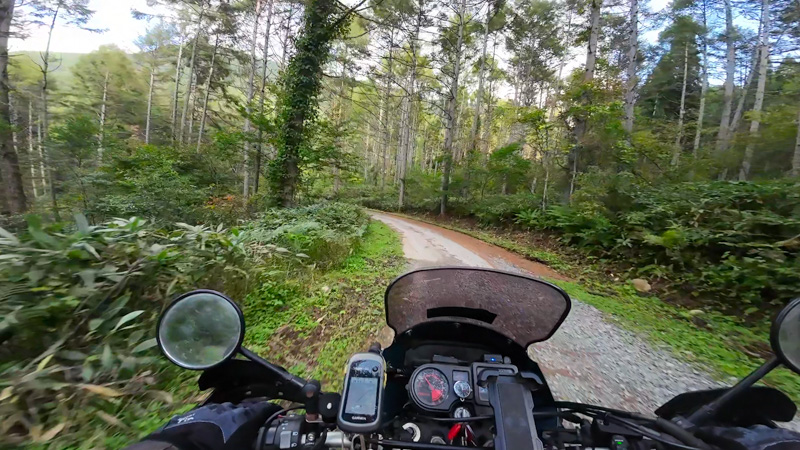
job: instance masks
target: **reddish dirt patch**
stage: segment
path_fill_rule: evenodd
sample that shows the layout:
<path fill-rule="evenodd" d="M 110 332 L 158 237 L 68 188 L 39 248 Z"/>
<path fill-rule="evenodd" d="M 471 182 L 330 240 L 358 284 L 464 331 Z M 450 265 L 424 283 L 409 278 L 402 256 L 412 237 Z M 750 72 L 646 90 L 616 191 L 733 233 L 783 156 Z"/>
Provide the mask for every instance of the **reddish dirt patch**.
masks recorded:
<path fill-rule="evenodd" d="M 545 264 L 529 260 L 519 255 L 464 234 L 444 228 L 390 213 L 382 212 L 384 214 L 390 215 L 400 220 L 406 221 L 420 227 L 434 231 L 475 253 L 490 262 L 499 259 L 520 269 L 526 271 L 535 276 L 545 277 L 565 281 L 570 281 L 570 278 L 557 272 Z"/>

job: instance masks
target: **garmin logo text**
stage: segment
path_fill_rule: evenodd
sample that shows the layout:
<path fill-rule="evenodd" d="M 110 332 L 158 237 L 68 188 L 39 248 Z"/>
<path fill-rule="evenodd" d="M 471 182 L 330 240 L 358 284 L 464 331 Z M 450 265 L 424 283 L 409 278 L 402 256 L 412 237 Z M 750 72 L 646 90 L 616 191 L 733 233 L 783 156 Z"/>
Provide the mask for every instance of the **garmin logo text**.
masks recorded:
<path fill-rule="evenodd" d="M 367 422 L 368 420 L 368 418 L 364 416 L 354 416 L 350 419 L 354 421 Z"/>

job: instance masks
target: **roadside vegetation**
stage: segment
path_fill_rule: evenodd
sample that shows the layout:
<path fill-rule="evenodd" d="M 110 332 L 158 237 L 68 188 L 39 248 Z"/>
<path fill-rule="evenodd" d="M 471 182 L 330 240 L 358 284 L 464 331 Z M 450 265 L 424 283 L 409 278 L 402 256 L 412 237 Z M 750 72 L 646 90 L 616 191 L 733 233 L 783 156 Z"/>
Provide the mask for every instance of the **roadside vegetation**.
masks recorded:
<path fill-rule="evenodd" d="M 195 376 L 169 366 L 155 348 L 153 330 L 159 313 L 175 295 L 196 288 L 212 288 L 226 293 L 242 305 L 250 328 L 248 339 L 254 348 L 307 375 L 321 376 L 326 382 L 335 379 L 345 355 L 369 344 L 369 336 L 378 334 L 382 317 L 379 289 L 401 269 L 402 260 L 396 237 L 383 225 L 370 223 L 360 207 L 331 203 L 290 210 L 269 210 L 260 218 L 233 229 L 179 224 L 163 227 L 135 218 L 90 226 L 80 214 L 73 223 L 45 226 L 30 216 L 27 229 L 15 234 L 2 230 L 0 241 L 0 336 L 0 412 L 5 442 L 82 448 L 123 446 L 142 433 L 149 432 L 175 410 L 188 407 L 199 394 L 193 387 Z M 289 352 L 275 345 L 303 347 L 303 352 Z M 305 346 L 310 333 L 314 333 L 313 346 Z"/>

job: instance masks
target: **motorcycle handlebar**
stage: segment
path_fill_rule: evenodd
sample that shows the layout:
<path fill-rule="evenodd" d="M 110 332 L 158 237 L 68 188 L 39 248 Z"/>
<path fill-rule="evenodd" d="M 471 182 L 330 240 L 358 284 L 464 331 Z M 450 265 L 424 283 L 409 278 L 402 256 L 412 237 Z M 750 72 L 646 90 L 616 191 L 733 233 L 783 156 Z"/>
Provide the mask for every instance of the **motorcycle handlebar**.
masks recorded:
<path fill-rule="evenodd" d="M 435 444 L 419 442 L 410 442 L 402 441 L 365 439 L 365 442 L 375 444 L 385 448 L 407 449 L 430 450 L 452 450 L 465 449 L 468 447 Z M 326 436 L 324 446 L 331 449 L 353 449 L 353 442 L 346 433 L 337 430 L 335 431 L 329 431 Z M 606 447 L 590 447 L 594 450 L 611 450 Z"/>

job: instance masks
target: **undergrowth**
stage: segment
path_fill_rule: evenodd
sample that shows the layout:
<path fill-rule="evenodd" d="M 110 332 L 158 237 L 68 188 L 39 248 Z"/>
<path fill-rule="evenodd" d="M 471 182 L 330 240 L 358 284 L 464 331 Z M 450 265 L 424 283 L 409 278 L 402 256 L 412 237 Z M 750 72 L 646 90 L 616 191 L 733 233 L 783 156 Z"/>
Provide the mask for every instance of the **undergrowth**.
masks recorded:
<path fill-rule="evenodd" d="M 314 272 L 291 280 L 263 285 L 248 296 L 244 303 L 245 320 L 248 325 L 245 344 L 263 356 L 282 365 L 297 375 L 319 379 L 326 390 L 335 391 L 340 387 L 344 366 L 348 357 L 354 352 L 365 351 L 384 325 L 383 293 L 390 280 L 401 273 L 405 263 L 399 239 L 393 231 L 380 222 L 370 222 L 358 247 L 340 265 L 325 272 Z"/>
<path fill-rule="evenodd" d="M 248 299 L 247 315 L 258 318 L 251 342 L 263 342 L 284 323 L 291 323 L 296 334 L 286 341 L 301 346 L 322 321 L 307 313 L 336 303 L 341 287 L 328 278 L 352 266 L 373 269 L 352 260 L 358 253 L 369 220 L 359 206 L 329 203 L 290 210 L 266 211 L 261 220 L 245 224 L 242 229 L 176 224 L 167 227 L 134 218 L 93 226 L 80 214 L 74 223 L 43 224 L 35 217 L 28 217 L 28 227 L 15 234 L 0 228 L 0 419 L 3 444 L 39 448 L 121 448 L 201 400 L 194 381 L 197 374 L 172 368 L 159 354 L 153 334 L 158 315 L 176 294 L 201 287 L 221 290 L 236 300 Z M 330 289 L 308 290 L 317 280 L 330 285 Z M 353 323 L 364 322 L 356 308 Z M 392 266 L 381 261 L 380 271 Z M 357 269 L 345 273 L 357 278 Z"/>

